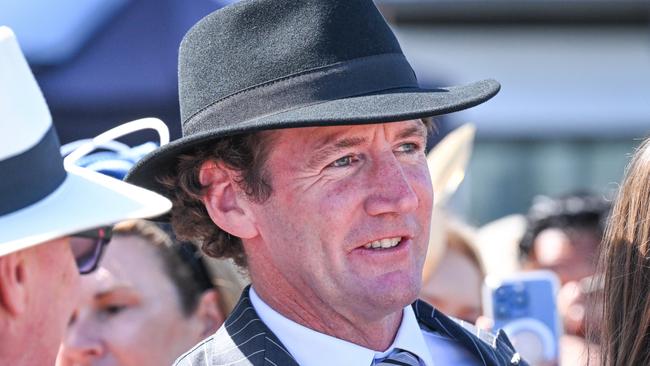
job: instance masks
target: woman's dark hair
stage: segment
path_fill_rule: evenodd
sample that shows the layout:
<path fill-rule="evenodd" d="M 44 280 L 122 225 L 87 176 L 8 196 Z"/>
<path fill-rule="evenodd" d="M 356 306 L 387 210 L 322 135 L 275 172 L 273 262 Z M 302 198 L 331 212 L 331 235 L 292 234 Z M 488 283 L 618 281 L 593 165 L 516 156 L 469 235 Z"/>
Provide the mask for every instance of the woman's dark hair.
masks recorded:
<path fill-rule="evenodd" d="M 187 316 L 191 315 L 196 308 L 202 295 L 205 291 L 213 288 L 212 282 L 205 266 L 202 262 L 201 255 L 197 248 L 191 243 L 175 241 L 173 235 L 167 225 L 159 225 L 143 220 L 131 220 L 117 224 L 113 230 L 113 237 L 137 236 L 153 246 L 162 262 L 165 274 L 169 277 L 178 293 L 182 311 Z"/>

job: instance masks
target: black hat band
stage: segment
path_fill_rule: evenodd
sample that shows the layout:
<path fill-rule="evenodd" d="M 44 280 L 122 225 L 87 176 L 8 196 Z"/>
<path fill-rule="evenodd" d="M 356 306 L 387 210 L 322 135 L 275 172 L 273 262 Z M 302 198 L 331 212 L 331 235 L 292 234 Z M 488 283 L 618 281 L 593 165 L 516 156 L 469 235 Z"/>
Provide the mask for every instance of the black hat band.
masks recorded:
<path fill-rule="evenodd" d="M 359 58 L 309 70 L 304 72 L 273 80 L 230 95 L 211 104 L 189 117 L 183 125 L 183 135 L 186 136 L 214 130 L 216 125 L 224 126 L 233 124 L 239 121 L 246 121 L 319 103 L 343 98 L 375 93 L 398 88 L 418 88 L 417 80 L 414 72 L 403 54 L 394 53 Z"/>
<path fill-rule="evenodd" d="M 66 175 L 59 149 L 59 141 L 54 129 L 51 125 L 49 129 L 38 143 L 24 152 L 11 158 L 0 161 L 0 192 L 5 192 L 0 203 L 0 216 L 10 213 L 34 204 L 56 190 L 65 180 Z"/>

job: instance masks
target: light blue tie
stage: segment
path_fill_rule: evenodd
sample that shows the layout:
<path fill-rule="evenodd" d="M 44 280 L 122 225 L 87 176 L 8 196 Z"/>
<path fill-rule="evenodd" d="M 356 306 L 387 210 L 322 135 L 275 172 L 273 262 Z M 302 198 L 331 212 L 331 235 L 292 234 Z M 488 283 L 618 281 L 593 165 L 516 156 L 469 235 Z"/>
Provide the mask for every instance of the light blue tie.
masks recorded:
<path fill-rule="evenodd" d="M 399 349 L 395 349 L 388 357 L 375 365 L 376 366 L 393 366 L 397 365 L 404 366 L 420 366 L 420 360 L 417 356 L 410 352 L 403 350 Z"/>

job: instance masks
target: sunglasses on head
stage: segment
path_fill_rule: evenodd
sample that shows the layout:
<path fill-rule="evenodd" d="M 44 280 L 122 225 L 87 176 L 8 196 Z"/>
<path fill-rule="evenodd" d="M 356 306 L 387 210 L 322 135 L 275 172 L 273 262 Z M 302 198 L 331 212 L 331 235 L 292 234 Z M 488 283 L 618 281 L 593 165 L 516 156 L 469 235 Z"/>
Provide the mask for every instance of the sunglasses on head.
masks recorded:
<path fill-rule="evenodd" d="M 87 274 L 96 269 L 100 260 L 104 247 L 110 240 L 112 232 L 112 227 L 101 227 L 73 234 L 70 237 L 70 245 L 80 274 Z"/>

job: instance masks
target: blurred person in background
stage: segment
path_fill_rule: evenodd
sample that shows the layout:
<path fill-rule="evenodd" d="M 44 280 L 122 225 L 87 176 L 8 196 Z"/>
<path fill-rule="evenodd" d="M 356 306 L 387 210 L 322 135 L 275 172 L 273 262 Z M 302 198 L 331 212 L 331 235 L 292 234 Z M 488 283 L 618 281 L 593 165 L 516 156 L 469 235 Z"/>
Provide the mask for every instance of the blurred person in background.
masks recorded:
<path fill-rule="evenodd" d="M 523 269 L 547 269 L 557 274 L 561 285 L 557 298 L 557 305 L 562 320 L 565 333 L 561 340 L 561 359 L 563 364 L 582 365 L 587 363 L 588 358 L 595 356 L 597 352 L 591 352 L 590 344 L 585 339 L 586 329 L 600 322 L 598 314 L 600 305 L 597 296 L 600 292 L 601 283 L 596 273 L 597 255 L 603 235 L 605 223 L 610 212 L 611 204 L 601 196 L 591 193 L 580 192 L 554 198 L 542 196 L 536 198 L 527 215 L 527 227 L 519 246 Z"/>
<path fill-rule="evenodd" d="M 447 218 L 445 224 L 444 249 L 443 253 L 437 265 L 430 260 L 425 261 L 425 269 L 423 273 L 423 282 L 420 297 L 448 315 L 473 323 L 482 315 L 481 296 L 481 289 L 485 273 L 480 255 L 474 244 L 472 229 L 464 224 L 452 219 Z M 439 220 L 436 225 L 442 225 Z"/>
<path fill-rule="evenodd" d="M 599 269 L 603 274 L 604 286 L 601 299 L 603 304 L 602 321 L 600 328 L 596 327 L 592 330 L 595 336 L 600 336 L 601 366 L 650 365 L 650 296 L 648 292 L 650 288 L 650 139 L 646 139 L 633 156 L 613 207 L 612 213 L 606 228 L 600 256 Z"/>
<path fill-rule="evenodd" d="M 215 278 L 205 260 L 193 244 L 175 241 L 169 228 L 141 220 L 121 222 L 115 226 L 112 239 L 100 268 L 92 275 L 82 279 L 82 299 L 70 321 L 60 352 L 57 366 L 85 365 L 145 366 L 169 365 L 186 350 L 218 329 L 235 304 L 243 288 L 233 265 L 225 261 L 211 266 L 219 268 L 219 278 Z"/>
<path fill-rule="evenodd" d="M 507 276 L 513 273 L 521 270 L 521 266 L 519 244 L 523 236 L 526 229 L 526 220 L 524 215 L 520 214 L 513 214 L 496 219 L 476 229 L 475 243 L 480 243 L 477 247 L 480 253 L 485 267 L 486 275 Z"/>
<path fill-rule="evenodd" d="M 59 152 L 59 143 L 47 105 L 10 28 L 0 26 L 0 178 L 0 306 L 0 361 L 7 365 L 53 365 L 58 347 L 76 300 L 80 274 L 90 273 L 97 266 L 103 247 L 110 236 L 110 228 L 104 227 L 124 219 L 149 217 L 165 213 L 172 206 L 167 199 L 146 190 L 79 168 L 65 166 Z"/>
<path fill-rule="evenodd" d="M 556 273 L 561 281 L 558 303 L 565 327 L 565 333 L 584 336 L 586 310 L 584 301 L 591 290 L 592 278 L 596 272 L 596 262 L 598 250 L 603 236 L 604 226 L 609 213 L 611 204 L 599 195 L 588 193 L 577 193 L 555 198 L 541 196 L 536 198 L 527 215 L 527 229 L 520 243 L 520 252 L 523 269 L 547 269 Z"/>

